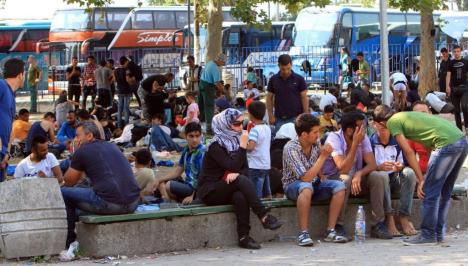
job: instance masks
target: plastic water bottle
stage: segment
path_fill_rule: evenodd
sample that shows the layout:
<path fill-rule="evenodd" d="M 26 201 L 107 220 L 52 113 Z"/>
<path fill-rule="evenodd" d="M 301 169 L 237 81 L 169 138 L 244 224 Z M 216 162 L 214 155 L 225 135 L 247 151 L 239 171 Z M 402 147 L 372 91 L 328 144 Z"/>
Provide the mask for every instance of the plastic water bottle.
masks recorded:
<path fill-rule="evenodd" d="M 355 232 L 355 241 L 357 245 L 363 244 L 363 243 L 365 240 L 366 229 L 365 212 L 362 205 L 361 204 L 358 208 L 357 215 L 356 213 Z"/>

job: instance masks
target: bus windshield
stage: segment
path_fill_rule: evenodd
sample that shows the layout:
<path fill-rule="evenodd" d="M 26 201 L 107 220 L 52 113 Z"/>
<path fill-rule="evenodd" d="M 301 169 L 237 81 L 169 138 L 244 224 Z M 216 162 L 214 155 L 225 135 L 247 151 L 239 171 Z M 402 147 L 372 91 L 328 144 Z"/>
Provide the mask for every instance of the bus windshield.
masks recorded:
<path fill-rule="evenodd" d="M 90 14 L 83 9 L 79 9 L 75 10 L 60 10 L 56 12 L 53 18 L 50 31 L 52 32 L 57 31 L 68 31 L 83 30 L 90 29 Z"/>
<path fill-rule="evenodd" d="M 310 12 L 308 11 L 304 11 L 299 14 L 296 20 L 295 27 L 296 25 L 296 35 L 294 41 L 295 46 L 326 46 L 331 39 L 335 25 L 338 19 L 338 13 L 335 12 L 331 13 L 327 12 L 317 13 Z"/>

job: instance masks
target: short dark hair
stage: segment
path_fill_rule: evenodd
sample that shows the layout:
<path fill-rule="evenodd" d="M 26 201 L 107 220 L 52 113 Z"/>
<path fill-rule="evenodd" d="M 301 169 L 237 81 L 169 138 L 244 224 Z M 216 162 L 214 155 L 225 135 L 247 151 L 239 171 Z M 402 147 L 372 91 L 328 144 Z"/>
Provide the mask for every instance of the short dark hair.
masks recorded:
<path fill-rule="evenodd" d="M 454 45 L 452 49 L 452 51 L 456 49 L 460 49 L 461 51 L 461 47 L 458 45 Z"/>
<path fill-rule="evenodd" d="M 191 122 L 186 125 L 184 131 L 186 136 L 187 135 L 193 132 L 198 132 L 202 133 L 202 129 L 200 124 L 196 122 Z"/>
<path fill-rule="evenodd" d="M 366 119 L 365 118 L 363 114 L 358 112 L 350 112 L 344 114 L 341 119 L 341 126 L 343 131 L 345 131 L 349 128 L 355 129 L 357 125 L 357 121 L 361 121 Z"/>
<path fill-rule="evenodd" d="M 167 72 L 165 75 L 166 77 L 170 77 L 173 78 L 174 76 L 175 75 L 171 72 Z"/>
<path fill-rule="evenodd" d="M 376 122 L 384 122 L 388 121 L 395 112 L 395 111 L 390 108 L 389 106 L 383 104 L 378 106 L 374 109 L 373 116 L 373 120 Z"/>
<path fill-rule="evenodd" d="M 101 60 L 100 62 L 100 66 L 105 67 L 106 65 L 106 61 L 105 60 Z"/>
<path fill-rule="evenodd" d="M 15 58 L 11 58 L 6 61 L 3 68 L 3 75 L 5 79 L 10 78 L 15 78 L 20 74 L 24 73 L 24 68 L 25 64 L 22 60 Z"/>
<path fill-rule="evenodd" d="M 111 64 L 114 65 L 115 62 L 114 61 L 112 58 L 110 58 L 105 61 Z"/>
<path fill-rule="evenodd" d="M 95 60 L 95 57 L 91 55 L 90 55 L 86 58 L 89 59 Z"/>
<path fill-rule="evenodd" d="M 331 87 L 328 91 L 329 93 L 333 95 L 337 93 L 338 91 L 336 87 Z"/>
<path fill-rule="evenodd" d="M 355 84 L 351 82 L 351 83 L 348 84 L 347 89 L 349 90 L 350 89 L 354 89 L 355 88 Z"/>
<path fill-rule="evenodd" d="M 418 101 L 413 102 L 411 106 L 411 109 L 409 110 L 413 110 L 416 105 L 426 105 L 429 109 L 430 107 L 426 102 L 418 100 Z"/>
<path fill-rule="evenodd" d="M 370 84 L 368 83 L 362 83 L 361 86 L 362 87 L 366 86 L 370 88 Z"/>
<path fill-rule="evenodd" d="M 195 60 L 195 59 L 193 55 L 188 55 L 187 57 L 187 61 L 190 60 Z"/>
<path fill-rule="evenodd" d="M 125 56 L 121 56 L 123 57 L 120 57 L 119 61 L 120 65 L 123 65 L 129 61 L 129 59 Z"/>
<path fill-rule="evenodd" d="M 357 110 L 358 110 L 356 105 L 354 105 L 350 104 L 346 106 L 342 109 L 342 113 L 344 114 L 346 113 L 357 112 Z"/>
<path fill-rule="evenodd" d="M 333 105 L 326 105 L 324 108 L 324 113 L 334 113 L 335 110 L 334 109 Z"/>
<path fill-rule="evenodd" d="M 448 49 L 444 47 L 440 50 L 440 53 L 448 53 Z"/>
<path fill-rule="evenodd" d="M 259 120 L 263 120 L 264 117 L 266 112 L 266 106 L 263 102 L 259 101 L 253 101 L 248 107 L 248 113 L 254 117 L 254 118 Z"/>
<path fill-rule="evenodd" d="M 32 140 L 32 144 L 31 145 L 32 150 L 36 149 L 40 143 L 41 144 L 48 143 L 48 141 L 47 137 L 40 135 L 35 136 Z"/>
<path fill-rule="evenodd" d="M 185 93 L 185 97 L 191 97 L 195 98 L 197 94 L 195 93 L 197 92 L 192 91 L 188 91 Z"/>
<path fill-rule="evenodd" d="M 46 112 L 43 117 L 45 119 L 50 118 L 48 117 L 52 118 L 56 118 L 55 117 L 54 113 L 50 112 Z"/>
<path fill-rule="evenodd" d="M 152 154 L 151 153 L 148 149 L 144 148 L 139 150 L 135 153 L 135 158 L 137 163 L 143 165 L 147 165 L 151 162 L 152 158 Z"/>
<path fill-rule="evenodd" d="M 364 54 L 361 50 L 360 52 L 358 52 L 356 56 L 364 56 Z"/>
<path fill-rule="evenodd" d="M 279 65 L 283 65 L 284 66 L 292 63 L 292 61 L 291 57 L 287 54 L 283 54 L 278 57 L 278 63 Z"/>
<path fill-rule="evenodd" d="M 23 108 L 19 110 L 18 115 L 21 116 L 25 114 L 29 114 L 29 111 L 27 109 Z"/>
<path fill-rule="evenodd" d="M 319 119 L 308 113 L 303 113 L 297 117 L 294 123 L 295 129 L 297 136 L 302 136 L 300 135 L 304 132 L 309 133 L 312 129 L 313 127 L 320 126 L 320 122 Z"/>
<path fill-rule="evenodd" d="M 90 119 L 91 116 L 90 115 L 88 111 L 84 109 L 79 109 L 81 110 L 76 111 L 76 115 L 82 120 L 86 120 Z"/>
<path fill-rule="evenodd" d="M 76 111 L 75 110 L 71 110 L 67 112 L 69 113 L 67 114 L 75 114 L 76 116 Z"/>
<path fill-rule="evenodd" d="M 74 59 L 78 60 L 77 56 L 74 56 L 73 55 L 72 60 L 76 60 Z"/>
<path fill-rule="evenodd" d="M 160 113 L 156 113 L 151 116 L 152 121 L 154 119 L 158 119 L 162 121 L 164 121 L 164 114 Z"/>

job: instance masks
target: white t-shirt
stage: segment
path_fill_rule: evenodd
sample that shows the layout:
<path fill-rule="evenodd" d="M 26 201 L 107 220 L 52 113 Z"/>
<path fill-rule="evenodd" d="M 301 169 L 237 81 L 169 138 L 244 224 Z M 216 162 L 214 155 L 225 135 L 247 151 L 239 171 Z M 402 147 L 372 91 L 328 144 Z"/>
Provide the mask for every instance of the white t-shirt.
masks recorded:
<path fill-rule="evenodd" d="M 31 161 L 29 156 L 23 159 L 17 166 L 15 170 L 14 177 L 18 179 L 21 178 L 38 178 L 38 172 L 41 171 L 48 177 L 53 177 L 52 168 L 60 165 L 55 156 L 51 153 L 48 153 L 45 159 L 37 163 Z"/>
<path fill-rule="evenodd" d="M 333 94 L 329 93 L 327 93 L 320 99 L 319 108 L 323 111 L 325 107 L 325 106 L 329 105 L 333 105 L 337 104 L 337 99 Z"/>
<path fill-rule="evenodd" d="M 407 81 L 406 77 L 403 73 L 399 72 L 397 72 L 393 74 L 390 77 L 391 81 L 392 79 L 392 84 L 394 84 L 398 82 L 403 82 L 407 83 Z"/>
<path fill-rule="evenodd" d="M 256 146 L 254 150 L 248 152 L 247 156 L 249 168 L 255 169 L 266 170 L 270 170 L 271 166 L 270 161 L 270 152 L 271 134 L 271 130 L 269 126 L 265 124 L 260 124 L 262 125 L 257 125 L 250 130 L 249 135 L 249 141 L 251 140 L 255 142 Z"/>
<path fill-rule="evenodd" d="M 425 100 L 432 108 L 438 112 L 440 112 L 442 109 L 447 103 L 441 100 L 436 94 L 432 93 L 428 93 L 426 96 Z"/>
<path fill-rule="evenodd" d="M 250 90 L 246 88 L 245 90 L 244 88 L 244 95 L 245 99 L 248 99 L 250 95 L 251 94 L 253 93 L 254 94 L 254 98 L 259 98 L 260 96 L 260 91 L 259 93 L 258 89 L 254 88 L 251 90 Z"/>
<path fill-rule="evenodd" d="M 280 127 L 280 129 L 276 132 L 275 139 L 291 139 L 291 140 L 297 137 L 297 132 L 296 134 L 294 123 L 287 123 Z"/>

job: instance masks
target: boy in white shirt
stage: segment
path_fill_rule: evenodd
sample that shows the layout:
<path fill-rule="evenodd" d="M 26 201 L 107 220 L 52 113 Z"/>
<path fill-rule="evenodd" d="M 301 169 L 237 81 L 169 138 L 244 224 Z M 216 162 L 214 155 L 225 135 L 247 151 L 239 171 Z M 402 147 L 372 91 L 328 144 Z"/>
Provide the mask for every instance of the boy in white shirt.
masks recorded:
<path fill-rule="evenodd" d="M 53 154 L 48 152 L 48 139 L 43 136 L 37 136 L 32 139 L 31 153 L 28 157 L 24 158 L 17 166 L 15 170 L 14 177 L 18 179 L 23 178 L 43 178 L 56 177 L 60 184 L 63 180 L 63 176 L 60 168 L 59 163 L 56 158 Z"/>
<path fill-rule="evenodd" d="M 269 126 L 264 123 L 263 119 L 266 112 L 266 106 L 263 102 L 255 101 L 248 106 L 249 119 L 256 125 L 249 131 L 249 139 L 247 147 L 247 156 L 249 168 L 249 177 L 255 185 L 258 198 L 271 198 L 271 192 L 269 178 L 269 171 L 271 166 L 270 159 L 271 130 Z"/>

